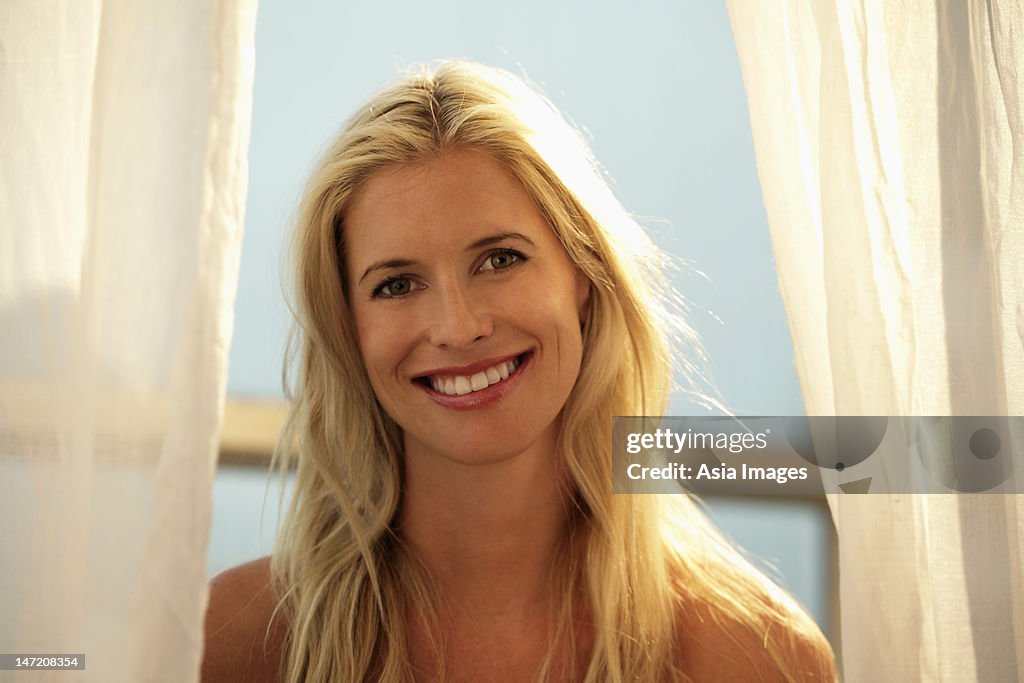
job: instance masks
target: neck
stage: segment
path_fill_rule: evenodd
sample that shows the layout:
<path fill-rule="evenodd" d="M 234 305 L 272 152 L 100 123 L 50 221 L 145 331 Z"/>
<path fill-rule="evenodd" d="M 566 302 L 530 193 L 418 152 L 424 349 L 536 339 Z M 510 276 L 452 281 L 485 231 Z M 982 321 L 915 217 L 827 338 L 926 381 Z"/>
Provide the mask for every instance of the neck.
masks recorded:
<path fill-rule="evenodd" d="M 447 604 L 477 615 L 501 613 L 511 616 L 547 608 L 551 587 L 551 569 L 566 525 L 567 505 L 552 438 L 548 443 L 539 443 L 517 456 L 486 464 L 465 464 L 406 445 L 403 499 L 399 519 L 400 533 L 411 551 L 426 566 Z"/>

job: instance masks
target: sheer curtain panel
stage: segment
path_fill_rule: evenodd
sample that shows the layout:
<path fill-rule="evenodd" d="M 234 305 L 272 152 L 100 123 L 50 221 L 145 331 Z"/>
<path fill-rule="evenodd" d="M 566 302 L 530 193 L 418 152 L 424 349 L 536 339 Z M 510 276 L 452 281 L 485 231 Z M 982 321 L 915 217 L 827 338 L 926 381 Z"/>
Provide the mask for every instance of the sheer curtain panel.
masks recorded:
<path fill-rule="evenodd" d="M 85 671 L 0 672 L 0 679 L 74 681 L 188 681 L 197 679 L 206 595 L 205 557 L 218 433 L 222 411 L 244 209 L 252 83 L 255 0 L 7 0 L 0 5 L 0 578 L 0 653 L 85 654 Z"/>
<path fill-rule="evenodd" d="M 760 177 L 807 410 L 820 415 L 1021 415 L 1024 410 L 1024 147 L 1021 80 L 1024 73 L 1024 10 L 1019 0 L 729 0 L 729 9 L 747 91 Z M 831 495 L 839 541 L 842 661 L 846 681 L 1020 681 L 1024 677 L 1024 503 L 1020 495 Z"/>

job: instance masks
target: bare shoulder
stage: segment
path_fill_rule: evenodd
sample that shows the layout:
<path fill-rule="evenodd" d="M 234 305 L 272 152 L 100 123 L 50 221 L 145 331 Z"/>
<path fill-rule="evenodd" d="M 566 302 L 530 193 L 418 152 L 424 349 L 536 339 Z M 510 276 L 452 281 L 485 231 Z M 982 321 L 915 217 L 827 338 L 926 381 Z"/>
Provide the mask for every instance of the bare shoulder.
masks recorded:
<path fill-rule="evenodd" d="M 221 681 L 276 681 L 285 631 L 281 617 L 272 619 L 277 602 L 271 583 L 270 558 L 265 557 L 222 572 L 213 578 L 210 584 L 210 598 L 205 620 L 205 645 L 201 673 L 202 683 L 215 683 Z"/>
<path fill-rule="evenodd" d="M 680 607 L 680 636 L 685 669 L 692 680 L 739 680 L 766 683 L 786 682 L 815 683 L 836 681 L 834 657 L 831 647 L 813 620 L 800 610 L 775 601 L 765 595 L 764 601 L 774 607 L 780 616 L 762 618 L 756 626 L 748 625 L 705 603 L 690 602 Z"/>

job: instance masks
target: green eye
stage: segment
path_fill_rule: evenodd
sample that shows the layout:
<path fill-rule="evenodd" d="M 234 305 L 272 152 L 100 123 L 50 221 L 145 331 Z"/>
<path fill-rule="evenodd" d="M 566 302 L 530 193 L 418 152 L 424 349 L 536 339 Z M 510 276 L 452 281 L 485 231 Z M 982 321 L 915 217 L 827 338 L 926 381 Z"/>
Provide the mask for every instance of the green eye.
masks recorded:
<path fill-rule="evenodd" d="M 512 250 L 501 250 L 490 253 L 485 259 L 481 269 L 485 271 L 498 271 L 506 269 L 514 265 L 523 259 L 522 255 Z"/>
<path fill-rule="evenodd" d="M 395 277 L 387 280 L 380 284 L 374 291 L 374 297 L 390 298 L 399 297 L 409 293 L 412 289 L 412 283 L 410 279 L 405 277 Z"/>

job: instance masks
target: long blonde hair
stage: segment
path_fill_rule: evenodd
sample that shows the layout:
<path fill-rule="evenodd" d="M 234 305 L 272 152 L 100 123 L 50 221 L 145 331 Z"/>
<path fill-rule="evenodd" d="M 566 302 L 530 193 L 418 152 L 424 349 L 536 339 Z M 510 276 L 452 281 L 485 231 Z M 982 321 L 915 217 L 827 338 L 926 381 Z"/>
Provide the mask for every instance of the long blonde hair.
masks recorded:
<path fill-rule="evenodd" d="M 503 71 L 465 62 L 449 62 L 411 73 L 374 96 L 347 123 L 314 172 L 302 201 L 294 244 L 297 310 L 296 350 L 301 360 L 288 421 L 274 458 L 281 471 L 296 465 L 295 488 L 272 561 L 272 574 L 289 634 L 285 667 L 287 681 L 413 681 L 405 626 L 411 613 L 430 623 L 438 614 L 429 576 L 405 550 L 393 526 L 400 499 L 402 471 L 402 432 L 376 401 L 359 353 L 347 300 L 344 254 L 345 211 L 370 175 L 383 167 L 426 160 L 450 149 L 471 149 L 488 154 L 512 172 L 532 196 L 574 264 L 591 282 L 581 372 L 563 411 L 559 454 L 570 485 L 573 507 L 563 556 L 554 577 L 562 601 L 553 607 L 552 648 L 538 676 L 545 680 L 556 670 L 582 681 L 681 681 L 679 612 L 683 603 L 712 605 L 721 617 L 746 625 L 761 638 L 770 624 L 788 618 L 782 602 L 764 599 L 773 589 L 753 567 L 717 535 L 690 497 L 611 495 L 611 424 L 615 415 L 658 415 L 664 411 L 671 382 L 673 330 L 686 334 L 665 303 L 661 253 L 614 197 L 579 133 L 544 98 L 522 80 Z M 576 648 L 574 621 L 585 612 L 594 636 L 584 669 L 558 668 Z M 765 646 L 787 676 L 784 644 L 768 639 Z M 436 656 L 443 663 L 444 642 L 434 642 Z"/>

